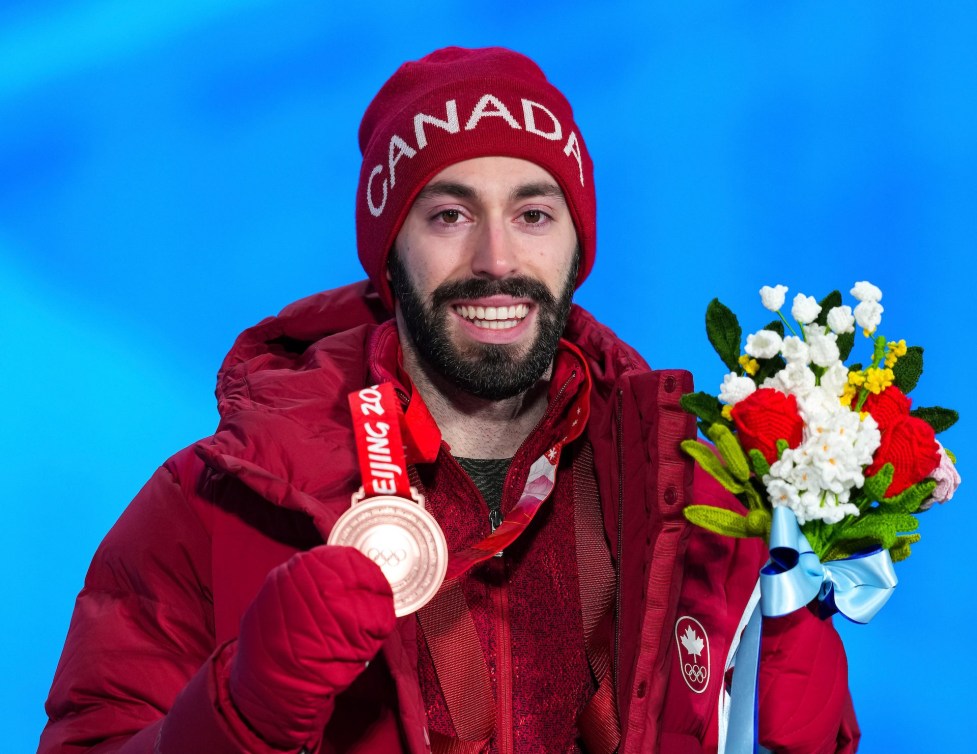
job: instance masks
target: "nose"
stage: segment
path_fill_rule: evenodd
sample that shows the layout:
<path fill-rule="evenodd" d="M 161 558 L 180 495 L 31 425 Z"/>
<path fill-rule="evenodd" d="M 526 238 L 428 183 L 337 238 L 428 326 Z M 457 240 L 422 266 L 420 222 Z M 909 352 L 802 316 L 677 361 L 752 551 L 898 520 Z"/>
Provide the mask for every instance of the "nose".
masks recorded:
<path fill-rule="evenodd" d="M 507 233 L 502 221 L 493 220 L 484 223 L 480 228 L 473 239 L 472 270 L 475 275 L 490 278 L 502 278 L 513 275 L 517 270 L 518 255 L 514 240 Z"/>

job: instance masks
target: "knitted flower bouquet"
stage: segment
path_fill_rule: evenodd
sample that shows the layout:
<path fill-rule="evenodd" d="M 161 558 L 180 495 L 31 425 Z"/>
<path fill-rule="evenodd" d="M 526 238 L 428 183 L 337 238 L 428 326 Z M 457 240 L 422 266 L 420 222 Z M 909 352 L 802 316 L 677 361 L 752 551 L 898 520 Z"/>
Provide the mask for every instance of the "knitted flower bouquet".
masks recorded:
<path fill-rule="evenodd" d="M 684 451 L 745 505 L 746 514 L 706 505 L 690 505 L 684 513 L 691 522 L 720 534 L 739 537 L 762 536 L 775 551 L 780 542 L 770 540 L 772 526 L 789 511 L 820 563 L 861 557 L 868 552 L 883 550 L 896 562 L 909 556 L 911 545 L 919 540 L 917 513 L 950 499 L 960 480 L 952 456 L 935 437 L 958 419 L 956 411 L 939 407 L 912 407 L 909 395 L 923 372 L 923 349 L 876 335 L 882 312 L 880 289 L 861 281 L 850 290 L 857 303 L 853 311 L 836 290 L 819 303 L 813 297 L 796 294 L 791 311 L 794 324 L 782 313 L 787 287 L 779 285 L 760 289 L 762 304 L 780 317 L 748 337 L 741 352 L 741 329 L 735 314 L 715 299 L 705 313 L 709 340 L 729 370 L 717 396 L 701 392 L 683 396 L 682 407 L 698 417 L 700 429 L 716 447 L 691 439 L 682 444 Z M 845 364 L 856 345 L 856 325 L 872 346 L 866 363 Z"/>

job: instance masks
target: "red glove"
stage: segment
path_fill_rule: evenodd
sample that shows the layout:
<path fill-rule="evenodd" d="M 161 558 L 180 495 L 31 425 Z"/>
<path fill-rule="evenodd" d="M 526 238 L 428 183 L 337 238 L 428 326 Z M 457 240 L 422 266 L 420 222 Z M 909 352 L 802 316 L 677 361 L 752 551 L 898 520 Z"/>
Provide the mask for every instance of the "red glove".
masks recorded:
<path fill-rule="evenodd" d="M 298 747 L 319 736 L 332 712 L 334 696 L 348 687 L 376 655 L 387 636 L 395 629 L 395 618 L 391 588 L 377 565 L 353 548 L 323 545 L 299 554 L 272 570 L 242 619 L 236 654 L 229 676 L 229 690 L 236 707 L 253 729 L 268 743 L 286 749 Z"/>

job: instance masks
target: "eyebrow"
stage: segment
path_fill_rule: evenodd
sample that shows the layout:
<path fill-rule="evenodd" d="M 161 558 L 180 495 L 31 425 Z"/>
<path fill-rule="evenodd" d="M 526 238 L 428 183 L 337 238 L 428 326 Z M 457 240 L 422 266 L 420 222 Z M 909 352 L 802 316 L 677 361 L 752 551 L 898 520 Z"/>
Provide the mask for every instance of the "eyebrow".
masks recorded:
<path fill-rule="evenodd" d="M 416 201 L 445 196 L 473 201 L 478 199 L 478 193 L 473 187 L 461 183 L 446 181 L 438 181 L 430 183 L 422 189 L 416 197 Z M 565 202 L 565 197 L 559 186 L 550 182 L 542 181 L 522 185 L 515 188 L 510 195 L 511 199 L 526 199 L 536 197 L 552 197 L 557 198 Z"/>
<path fill-rule="evenodd" d="M 560 187 L 553 183 L 543 181 L 524 185 L 517 187 L 510 196 L 514 199 L 524 199 L 538 197 L 553 197 L 565 201 L 565 197 Z"/>

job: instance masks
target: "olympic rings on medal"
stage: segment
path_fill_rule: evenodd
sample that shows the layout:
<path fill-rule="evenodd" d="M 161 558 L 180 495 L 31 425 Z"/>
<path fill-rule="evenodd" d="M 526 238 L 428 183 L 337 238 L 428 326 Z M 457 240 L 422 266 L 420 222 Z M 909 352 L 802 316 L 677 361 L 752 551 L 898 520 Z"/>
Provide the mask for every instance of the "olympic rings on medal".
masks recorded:
<path fill-rule="evenodd" d="M 406 559 L 407 555 L 407 551 L 401 548 L 393 551 L 387 549 L 379 550 L 376 548 L 372 548 L 365 554 L 379 566 L 396 566 Z"/>
<path fill-rule="evenodd" d="M 705 680 L 708 670 L 706 666 L 702 666 L 697 664 L 685 663 L 684 668 L 683 668 L 686 675 L 690 680 L 696 683 L 701 683 Z"/>

